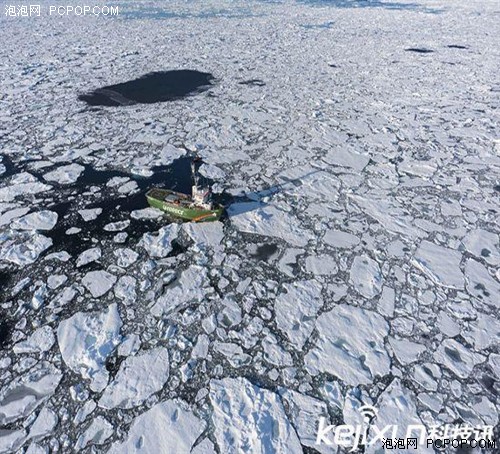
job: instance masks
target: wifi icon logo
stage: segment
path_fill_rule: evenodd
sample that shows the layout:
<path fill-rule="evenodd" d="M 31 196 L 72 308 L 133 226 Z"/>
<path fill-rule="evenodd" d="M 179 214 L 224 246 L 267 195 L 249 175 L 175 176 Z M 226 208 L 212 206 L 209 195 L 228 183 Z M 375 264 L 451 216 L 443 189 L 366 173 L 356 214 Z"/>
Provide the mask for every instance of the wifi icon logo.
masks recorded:
<path fill-rule="evenodd" d="M 377 414 L 377 410 L 375 407 L 368 405 L 362 405 L 358 410 L 359 413 L 363 416 L 364 420 L 368 421 L 368 422 L 372 420 Z"/>

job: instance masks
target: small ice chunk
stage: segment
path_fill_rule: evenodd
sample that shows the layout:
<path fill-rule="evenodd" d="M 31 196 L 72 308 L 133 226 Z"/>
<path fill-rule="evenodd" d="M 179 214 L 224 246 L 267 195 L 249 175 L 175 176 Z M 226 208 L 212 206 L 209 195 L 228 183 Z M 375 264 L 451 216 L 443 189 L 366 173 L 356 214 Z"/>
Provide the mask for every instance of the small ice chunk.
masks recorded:
<path fill-rule="evenodd" d="M 413 261 L 414 265 L 430 278 L 434 282 L 439 285 L 452 288 L 461 289 L 464 287 L 464 277 L 460 269 L 460 263 L 462 256 L 460 252 L 437 245 L 428 241 L 422 241 L 417 250 Z"/>
<path fill-rule="evenodd" d="M 414 380 L 424 388 L 430 391 L 436 391 L 438 387 L 438 382 L 441 377 L 441 371 L 438 365 L 430 363 L 422 363 L 424 364 L 414 366 L 413 375 Z"/>
<path fill-rule="evenodd" d="M 314 322 L 317 313 L 324 302 L 321 296 L 321 285 L 315 280 L 308 281 L 299 281 L 292 284 L 284 284 L 284 292 L 280 293 L 275 301 L 275 313 L 277 326 L 287 337 L 290 343 L 297 349 L 301 349 L 311 334 L 314 328 Z"/>
<path fill-rule="evenodd" d="M 139 405 L 152 394 L 162 389 L 169 376 L 169 359 L 168 350 L 163 347 L 158 347 L 125 359 L 120 368 L 114 380 L 105 390 L 98 403 L 100 407 L 110 409 L 118 407 L 127 409 Z"/>
<path fill-rule="evenodd" d="M 36 181 L 21 183 L 14 183 L 13 185 L 0 188 L 0 202 L 11 202 L 15 200 L 18 196 L 28 194 L 32 195 L 50 190 L 52 186 L 44 184 L 40 182 Z"/>
<path fill-rule="evenodd" d="M 82 279 L 82 284 L 87 288 L 94 298 L 100 297 L 107 293 L 113 286 L 117 280 L 116 276 L 106 271 L 102 270 L 88 272 Z"/>
<path fill-rule="evenodd" d="M 483 302 L 487 305 L 496 308 L 500 308 L 500 284 L 491 276 L 486 268 L 480 263 L 472 259 L 468 259 L 465 265 L 466 287 L 469 293 L 479 300 Z"/>
<path fill-rule="evenodd" d="M 42 439 L 46 437 L 51 434 L 58 422 L 58 418 L 55 412 L 50 409 L 45 407 L 41 410 L 33 424 L 30 429 L 28 438 L 37 441 Z"/>
<path fill-rule="evenodd" d="M 68 367 L 85 378 L 92 379 L 98 387 L 103 382 L 107 382 L 108 375 L 105 366 L 106 359 L 120 342 L 120 329 L 122 325 L 116 304 L 111 304 L 106 312 L 96 313 L 86 313 L 80 312 L 67 319 L 60 322 L 57 332 L 59 347 L 64 361 Z"/>
<path fill-rule="evenodd" d="M 78 257 L 76 262 L 76 266 L 77 268 L 88 264 L 89 263 L 96 261 L 101 257 L 101 249 L 100 247 L 96 247 L 94 248 L 88 249 L 82 252 Z"/>
<path fill-rule="evenodd" d="M 385 319 L 377 313 L 356 307 L 342 304 L 335 307 L 330 311 L 319 315 L 316 325 L 319 334 L 317 342 L 306 355 L 304 360 L 307 368 L 311 374 L 316 375 L 321 372 L 326 372 L 337 376 L 350 385 L 370 384 L 376 376 L 383 376 L 390 372 L 390 359 L 384 346 L 384 339 L 388 334 L 389 326 Z"/>
<path fill-rule="evenodd" d="M 378 303 L 378 311 L 383 315 L 387 317 L 394 317 L 395 301 L 395 290 L 391 287 L 384 286 Z"/>
<path fill-rule="evenodd" d="M 0 236 L 1 241 L 3 244 L 0 250 L 0 260 L 5 260 L 20 266 L 28 265 L 35 262 L 41 253 L 53 245 L 52 239 L 51 239 L 37 233 L 27 233 L 22 235 L 10 236 L 11 235 Z"/>
<path fill-rule="evenodd" d="M 282 398 L 288 405 L 288 413 L 293 424 L 296 430 L 302 445 L 310 447 L 318 451 L 323 454 L 329 454 L 335 451 L 336 447 L 324 444 L 316 444 L 319 418 L 324 417 L 328 422 L 330 418 L 329 417 L 327 405 L 323 402 L 317 399 L 297 392 L 292 390 L 282 388 L 278 391 Z M 330 425 L 327 421 L 326 425 Z"/>
<path fill-rule="evenodd" d="M 103 209 L 101 208 L 96 208 L 92 209 L 83 209 L 78 211 L 78 212 L 84 221 L 87 222 L 94 220 L 102 213 Z"/>
<path fill-rule="evenodd" d="M 154 220 L 156 219 L 160 219 L 164 214 L 162 211 L 156 208 L 150 207 L 132 211 L 131 214 L 131 218 L 139 220 L 150 219 Z"/>
<path fill-rule="evenodd" d="M 220 380 L 211 380 L 209 397 L 213 408 L 212 417 L 214 432 L 220 451 L 224 453 L 242 452 L 255 453 L 297 453 L 302 452 L 302 447 L 294 429 L 287 418 L 281 401 L 278 395 L 273 392 L 260 388 L 243 378 L 227 378 Z"/>
<path fill-rule="evenodd" d="M 53 290 L 58 288 L 68 280 L 67 276 L 63 274 L 58 274 L 60 275 L 52 275 L 47 278 L 47 286 L 51 289 Z"/>
<path fill-rule="evenodd" d="M 486 358 L 479 354 L 472 352 L 454 339 L 445 339 L 434 354 L 434 357 L 437 362 L 445 366 L 453 372 L 459 377 L 465 379 L 471 374 L 476 365 L 484 362 Z"/>
<path fill-rule="evenodd" d="M 445 311 L 441 311 L 438 316 L 438 327 L 442 333 L 449 337 L 454 337 L 460 333 L 460 325 L 449 315 Z"/>
<path fill-rule="evenodd" d="M 55 336 L 51 327 L 49 326 L 44 326 L 37 329 L 27 340 L 17 343 L 13 348 L 14 353 L 18 354 L 23 353 L 38 353 L 42 352 L 49 351 L 55 342 Z"/>
<path fill-rule="evenodd" d="M 495 266 L 500 266 L 500 255 L 499 238 L 498 234 L 481 229 L 477 229 L 472 231 L 471 231 L 466 235 L 462 241 L 467 250 L 478 258 L 484 260 L 489 264 Z"/>
<path fill-rule="evenodd" d="M 52 366 L 41 363 L 26 374 L 15 379 L 7 385 L 3 385 L 0 391 L 0 426 L 14 422 L 21 418 L 29 415 L 40 405 L 46 401 L 55 391 L 62 377 L 60 371 Z"/>
<path fill-rule="evenodd" d="M 216 221 L 218 222 L 200 223 L 189 223 L 183 224 L 183 229 L 195 243 L 199 247 L 210 247 L 214 248 L 221 244 L 224 237 L 223 226 L 222 222 Z"/>
<path fill-rule="evenodd" d="M 326 232 L 322 240 L 327 244 L 335 248 L 352 248 L 359 244 L 360 240 L 358 237 L 352 234 L 338 230 L 330 230 Z"/>
<path fill-rule="evenodd" d="M 172 250 L 171 242 L 177 238 L 179 230 L 179 225 L 174 223 L 161 228 L 157 234 L 145 233 L 139 243 L 139 245 L 143 247 L 151 257 L 157 257 L 162 258 L 167 256 Z"/>
<path fill-rule="evenodd" d="M 125 441 L 121 442 L 115 442 L 106 454 L 191 454 L 193 446 L 205 429 L 207 424 L 187 409 L 184 403 L 174 400 L 169 400 L 158 404 L 136 418 L 132 423 Z"/>
<path fill-rule="evenodd" d="M 26 214 L 30 211 L 30 208 L 15 208 L 13 209 L 8 211 L 0 215 L 0 227 L 7 225 L 13 220 L 14 220 Z"/>
<path fill-rule="evenodd" d="M 482 350 L 490 347 L 491 346 L 500 345 L 500 320 L 496 317 L 490 315 L 479 313 L 477 319 L 478 320 L 468 322 L 467 327 L 462 334 L 465 340 L 471 344 L 477 350 Z"/>
<path fill-rule="evenodd" d="M 58 214 L 54 212 L 46 210 L 41 210 L 43 211 L 39 211 L 27 214 L 15 220 L 11 224 L 11 228 L 19 230 L 50 230 L 56 225 L 58 218 Z"/>
<path fill-rule="evenodd" d="M 397 358 L 403 365 L 407 365 L 418 360 L 420 356 L 423 352 L 427 350 L 424 345 L 413 342 L 406 339 L 401 339 L 389 338 L 389 343 L 392 347 Z"/>
<path fill-rule="evenodd" d="M 76 182 L 85 168 L 81 165 L 74 163 L 72 164 L 58 167 L 58 168 L 43 175 L 43 178 L 47 181 L 52 182 L 56 182 L 60 184 L 72 184 Z"/>
<path fill-rule="evenodd" d="M 76 443 L 76 450 L 79 451 L 85 448 L 90 445 L 101 445 L 107 441 L 114 433 L 113 425 L 102 416 L 98 416 L 93 419 L 91 423 L 87 428 L 85 432 L 79 437 Z"/>
<path fill-rule="evenodd" d="M 324 254 L 318 255 L 312 255 L 307 257 L 305 263 L 306 271 L 315 275 L 329 275 L 331 276 L 337 274 L 338 270 L 338 267 L 334 260 L 332 256 Z"/>
<path fill-rule="evenodd" d="M 127 228 L 130 224 L 130 220 L 126 220 L 114 222 L 107 224 L 103 227 L 104 230 L 110 232 L 118 232 L 123 230 Z"/>
<path fill-rule="evenodd" d="M 18 452 L 17 449 L 20 448 L 26 439 L 26 434 L 25 430 L 7 429 L 0 429 L 0 453 L 7 453 Z"/>
<path fill-rule="evenodd" d="M 114 254 L 117 258 L 116 264 L 121 267 L 126 268 L 135 263 L 139 256 L 140 255 L 131 249 L 127 248 L 119 248 L 114 250 Z"/>
<path fill-rule="evenodd" d="M 380 293 L 382 286 L 383 278 L 378 263 L 366 255 L 365 255 L 355 257 L 350 272 L 350 280 L 357 292 L 367 298 L 373 298 Z"/>

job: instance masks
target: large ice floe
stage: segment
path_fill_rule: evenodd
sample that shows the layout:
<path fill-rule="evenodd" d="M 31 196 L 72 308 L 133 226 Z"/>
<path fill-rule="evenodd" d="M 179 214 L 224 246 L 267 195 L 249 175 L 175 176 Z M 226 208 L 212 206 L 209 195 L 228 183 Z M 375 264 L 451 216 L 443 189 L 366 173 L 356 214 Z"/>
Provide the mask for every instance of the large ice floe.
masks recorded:
<path fill-rule="evenodd" d="M 500 382 L 500 244 L 499 239 L 500 185 L 498 3 L 492 0 L 274 1 L 215 0 L 198 2 L 152 0 L 145 2 L 120 2 L 118 17 L 49 16 L 43 1 L 40 18 L 0 17 L 0 453 L 36 454 L 83 452 L 193 454 L 235 453 L 342 454 L 353 449 L 334 440 L 334 429 L 348 423 L 366 428 L 370 438 L 386 425 L 396 425 L 402 438 L 409 426 L 423 424 L 428 431 L 448 425 L 498 425 Z M 218 222 L 181 223 L 148 206 L 145 195 L 154 185 L 187 193 L 191 190 L 190 161 L 195 154 L 204 159 L 200 172 L 211 182 L 215 199 L 228 209 Z M 207 83 L 197 88 L 178 75 L 200 75 Z M 366 454 L 383 452 L 381 439 L 363 449 Z M 331 426 L 323 443 L 317 444 L 319 429 Z M 430 452 L 425 443 L 414 452 Z"/>

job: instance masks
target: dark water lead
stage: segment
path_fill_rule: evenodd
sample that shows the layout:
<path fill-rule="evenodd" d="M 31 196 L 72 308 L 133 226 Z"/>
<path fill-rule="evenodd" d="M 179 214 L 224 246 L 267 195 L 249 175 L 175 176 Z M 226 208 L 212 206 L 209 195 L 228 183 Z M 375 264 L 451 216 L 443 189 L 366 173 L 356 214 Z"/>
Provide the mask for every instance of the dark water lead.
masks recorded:
<path fill-rule="evenodd" d="M 193 70 L 173 70 L 149 73 L 137 79 L 96 89 L 89 93 L 79 95 L 78 99 L 92 106 L 122 106 L 133 105 L 138 103 L 149 104 L 153 103 L 177 100 L 191 95 L 200 93 L 210 88 L 214 79 L 212 74 Z"/>
<path fill-rule="evenodd" d="M 425 48 L 408 48 L 404 51 L 411 52 L 419 53 L 421 54 L 434 53 L 434 50 L 429 49 Z"/>

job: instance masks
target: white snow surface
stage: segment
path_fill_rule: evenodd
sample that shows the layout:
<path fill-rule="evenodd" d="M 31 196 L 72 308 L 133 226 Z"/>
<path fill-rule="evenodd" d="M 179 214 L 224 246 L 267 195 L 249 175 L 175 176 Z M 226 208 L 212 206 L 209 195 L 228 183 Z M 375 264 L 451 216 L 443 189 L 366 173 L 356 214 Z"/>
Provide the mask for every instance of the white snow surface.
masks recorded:
<path fill-rule="evenodd" d="M 57 331 L 57 338 L 62 357 L 67 366 L 84 378 L 92 380 L 92 386 L 102 389 L 107 384 L 108 374 L 105 368 L 105 360 L 120 342 L 120 329 L 122 325 L 116 304 L 111 304 L 105 312 L 89 313 L 80 312 L 60 322 Z"/>
<path fill-rule="evenodd" d="M 207 425 L 196 416 L 180 402 L 173 400 L 168 400 L 154 406 L 146 412 L 140 415 L 133 421 L 126 438 L 122 443 L 118 442 L 112 445 L 106 454 L 190 454 L 194 444 Z"/>
<path fill-rule="evenodd" d="M 227 378 L 220 380 L 210 380 L 210 401 L 213 408 L 212 421 L 215 427 L 215 436 L 221 452 L 248 452 L 264 454 L 271 454 L 279 452 L 298 453 L 302 451 L 299 440 L 292 425 L 287 418 L 280 397 L 276 393 L 260 388 L 243 378 Z"/>
<path fill-rule="evenodd" d="M 168 350 L 162 347 L 158 347 L 126 358 L 122 364 L 115 378 L 105 390 L 99 401 L 99 406 L 108 409 L 117 408 L 131 408 L 140 404 L 148 397 L 162 388 L 166 382 L 169 376 L 169 359 Z"/>
<path fill-rule="evenodd" d="M 320 315 L 316 323 L 318 338 L 315 344 L 307 354 L 304 359 L 307 369 L 314 375 L 320 372 L 326 372 L 338 377 L 348 384 L 355 386 L 361 384 L 371 383 L 376 376 L 383 376 L 389 373 L 390 367 L 390 360 L 384 345 L 384 339 L 388 334 L 389 327 L 384 318 L 374 312 L 343 304 L 335 307 L 330 311 Z"/>

